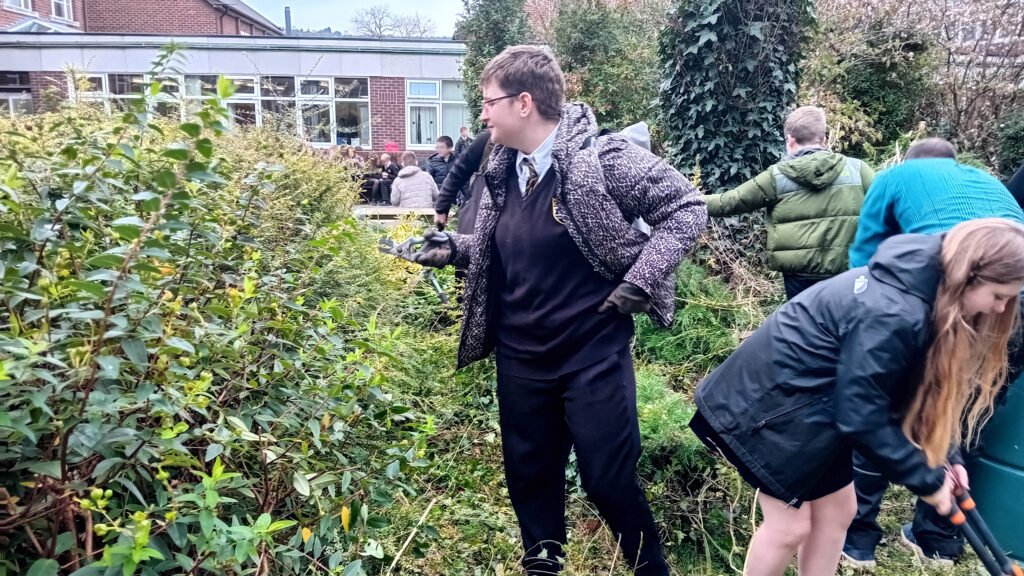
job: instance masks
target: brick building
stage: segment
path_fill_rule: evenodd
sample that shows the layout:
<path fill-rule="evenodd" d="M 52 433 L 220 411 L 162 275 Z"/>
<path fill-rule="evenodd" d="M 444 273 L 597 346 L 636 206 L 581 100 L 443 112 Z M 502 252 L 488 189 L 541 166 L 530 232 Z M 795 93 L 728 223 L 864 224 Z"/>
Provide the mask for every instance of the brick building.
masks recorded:
<path fill-rule="evenodd" d="M 113 113 L 121 103 L 138 97 L 150 82 L 150 64 L 161 48 L 173 41 L 183 48 L 182 73 L 161 79 L 166 98 L 154 106 L 154 112 L 184 120 L 214 87 L 220 74 L 232 80 L 237 90 L 227 104 L 237 124 L 260 124 L 273 121 L 285 122 L 315 146 L 357 145 L 366 150 L 407 149 L 427 153 L 441 134 L 457 137 L 460 127 L 471 125 L 458 66 L 466 46 L 451 40 L 287 37 L 269 20 L 238 0 L 69 0 L 70 13 L 55 7 L 64 0 L 0 0 L 0 71 L 0 114 L 21 114 L 43 109 L 65 98 L 98 102 Z"/>

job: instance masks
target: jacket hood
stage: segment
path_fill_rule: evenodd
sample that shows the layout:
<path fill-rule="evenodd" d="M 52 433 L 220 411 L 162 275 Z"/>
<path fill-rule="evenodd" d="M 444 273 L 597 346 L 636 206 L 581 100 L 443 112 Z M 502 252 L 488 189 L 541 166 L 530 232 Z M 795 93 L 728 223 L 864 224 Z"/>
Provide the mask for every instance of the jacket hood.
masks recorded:
<path fill-rule="evenodd" d="M 828 188 L 844 169 L 847 160 L 843 155 L 826 150 L 820 150 L 785 160 L 778 164 L 779 171 L 786 176 L 809 190 L 816 191 Z"/>
<path fill-rule="evenodd" d="M 585 104 L 578 102 L 570 102 L 563 106 L 560 120 L 553 145 L 552 153 L 554 157 L 562 159 L 570 156 L 570 151 L 579 150 L 587 137 L 592 136 L 597 137 L 599 130 L 596 119 L 591 109 Z"/>
<path fill-rule="evenodd" d="M 398 176 L 403 178 L 412 176 L 422 171 L 418 166 L 408 166 L 403 168 L 399 171 Z"/>
<path fill-rule="evenodd" d="M 943 274 L 940 259 L 943 235 L 904 234 L 891 237 L 882 243 L 868 265 L 871 276 L 886 284 L 890 285 L 912 294 L 928 302 L 933 302 Z"/>

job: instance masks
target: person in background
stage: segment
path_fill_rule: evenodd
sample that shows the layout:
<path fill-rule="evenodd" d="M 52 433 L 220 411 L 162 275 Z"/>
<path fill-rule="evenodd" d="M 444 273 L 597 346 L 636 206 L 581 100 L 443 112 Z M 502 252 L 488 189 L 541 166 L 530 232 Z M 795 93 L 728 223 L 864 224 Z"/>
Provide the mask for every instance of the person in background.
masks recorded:
<path fill-rule="evenodd" d="M 481 75 L 482 117 L 494 146 L 484 173 L 485 183 L 473 235 L 429 231 L 415 261 L 426 266 L 466 268 L 459 368 L 496 353 L 500 428 L 509 496 L 519 521 L 524 550 L 523 565 L 528 576 L 558 573 L 567 537 L 565 518 L 565 464 L 574 446 L 584 489 L 610 528 L 626 562 L 641 576 L 669 575 L 645 492 L 637 483 L 636 468 L 641 451 L 632 356 L 633 314 L 648 312 L 658 326 L 669 326 L 675 310 L 674 271 L 707 224 L 704 202 L 692 184 L 665 161 L 616 134 L 598 137 L 599 127 L 591 109 L 583 103 L 565 103 L 565 78 L 550 48 L 540 46 L 512 46 L 491 60 Z M 639 216 L 652 227 L 646 235 L 630 225 Z"/>
<path fill-rule="evenodd" d="M 967 487 L 970 482 L 957 449 L 962 439 L 973 440 L 996 402 L 1006 373 L 1008 342 L 1018 317 L 1019 295 L 1024 285 L 1024 224 L 993 217 L 966 222 L 941 235 L 902 234 L 884 241 L 866 267 L 855 268 L 816 285 L 787 302 L 698 386 L 695 399 L 699 410 L 690 425 L 701 441 L 734 465 L 747 482 L 759 490 L 758 500 L 764 517 L 749 546 L 745 576 L 782 576 L 796 554 L 800 575 L 834 575 L 838 568 L 846 533 L 857 510 L 852 453 L 855 449 L 876 465 L 887 479 L 905 486 L 943 516 L 951 510 L 953 481 Z"/>
<path fill-rule="evenodd" d="M 437 139 L 435 147 L 436 152 L 428 158 L 428 171 L 439 188 L 442 184 L 455 160 L 455 156 L 452 153 L 453 143 L 451 138 L 447 136 L 442 136 Z"/>
<path fill-rule="evenodd" d="M 410 151 L 405 151 L 402 156 L 402 167 L 391 188 L 391 205 L 402 208 L 431 208 L 438 197 L 439 191 L 432 177 L 421 170 L 417 163 L 416 154 Z"/>
<path fill-rule="evenodd" d="M 341 161 L 343 165 L 350 169 L 357 171 L 362 169 L 364 164 L 363 159 L 358 155 L 359 147 L 347 146 L 345 149 L 344 154 Z"/>
<path fill-rule="evenodd" d="M 821 108 L 806 106 L 795 109 L 786 119 L 784 130 L 787 157 L 728 193 L 706 195 L 709 215 L 721 217 L 767 209 L 767 239 L 770 268 L 782 273 L 786 294 L 789 299 L 821 280 L 842 272 L 848 268 L 847 252 L 853 240 L 864 196 L 875 174 L 866 163 L 828 150 L 826 145 L 827 131 L 825 112 Z"/>
<path fill-rule="evenodd" d="M 475 139 L 470 135 L 467 127 L 463 126 L 460 129 L 460 135 L 458 140 L 456 141 L 454 149 L 454 155 L 458 158 L 462 156 L 472 144 Z"/>
<path fill-rule="evenodd" d="M 486 189 L 486 180 L 480 177 L 484 172 L 493 147 L 489 130 L 485 129 L 478 134 L 464 154 L 458 156 L 442 185 L 435 207 L 434 223 L 441 231 L 447 226 L 449 213 L 452 205 L 457 203 L 459 207 L 458 216 L 458 233 L 472 234 L 480 197 Z"/>
<path fill-rule="evenodd" d="M 850 248 L 850 266 L 857 267 L 867 265 L 885 238 L 904 233 L 933 234 L 946 232 L 958 224 L 978 218 L 1002 218 L 1024 224 L 1024 213 L 1004 185 L 984 171 L 957 163 L 957 148 L 942 138 L 925 138 L 912 143 L 902 163 L 879 174 L 868 193 L 862 210 L 854 243 Z M 853 460 L 858 511 L 846 535 L 842 559 L 844 565 L 861 570 L 870 570 L 876 567 L 875 551 L 884 534 L 876 520 L 889 483 L 876 463 L 856 450 Z M 930 505 L 918 501 L 913 522 L 902 527 L 899 541 L 918 555 L 925 564 L 949 567 L 963 554 L 964 546 L 960 531 Z"/>
<path fill-rule="evenodd" d="M 1022 164 L 1011 178 L 1007 181 L 1006 186 L 1015 200 L 1020 206 L 1024 207 L 1024 164 Z"/>
<path fill-rule="evenodd" d="M 380 156 L 380 176 L 375 182 L 373 190 L 373 197 L 377 205 L 388 205 L 391 203 L 390 198 L 391 187 L 399 172 L 400 168 L 396 163 L 392 162 L 390 154 L 385 153 Z"/>

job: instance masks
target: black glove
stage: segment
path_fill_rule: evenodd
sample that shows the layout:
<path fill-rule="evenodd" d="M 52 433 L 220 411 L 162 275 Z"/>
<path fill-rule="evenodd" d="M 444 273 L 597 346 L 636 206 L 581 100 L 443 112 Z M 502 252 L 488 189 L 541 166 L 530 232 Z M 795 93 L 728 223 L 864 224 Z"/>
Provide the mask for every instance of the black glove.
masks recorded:
<path fill-rule="evenodd" d="M 454 257 L 456 250 L 455 245 L 450 234 L 434 230 L 430 230 L 424 234 L 424 246 L 413 256 L 413 260 L 417 263 L 427 267 L 442 268 L 450 264 Z"/>
<path fill-rule="evenodd" d="M 622 282 L 612 293 L 601 306 L 598 311 L 601 313 L 611 310 L 616 309 L 623 314 L 631 314 L 647 312 L 651 309 L 651 304 L 649 296 L 640 288 L 635 285 L 628 282 Z"/>

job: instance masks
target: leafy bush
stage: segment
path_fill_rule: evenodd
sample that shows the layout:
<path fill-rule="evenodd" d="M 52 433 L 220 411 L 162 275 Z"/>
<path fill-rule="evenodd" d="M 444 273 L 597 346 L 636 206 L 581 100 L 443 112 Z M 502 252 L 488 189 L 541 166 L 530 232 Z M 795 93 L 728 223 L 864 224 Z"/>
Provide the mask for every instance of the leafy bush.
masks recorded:
<path fill-rule="evenodd" d="M 397 492 L 413 493 L 406 474 L 424 466 L 421 419 L 385 391 L 395 333 L 367 314 L 363 324 L 316 278 L 366 236 L 351 222 L 331 222 L 348 201 L 343 172 L 302 151 L 296 139 L 277 149 L 262 147 L 265 134 L 226 135 L 224 99 L 231 85 L 224 80 L 193 121 L 176 126 L 150 117 L 144 109 L 161 91 L 156 82 L 145 100 L 116 120 L 73 108 L 6 126 L 0 146 L 0 295 L 5 311 L 0 330 L 0 524 L 0 570 L 34 574 L 77 573 L 300 573 L 344 567 L 346 575 L 360 574 L 389 556 L 375 533 L 387 524 L 381 515 Z M 386 287 L 395 281 L 368 267 L 369 281 Z M 291 168 L 260 159 L 292 158 Z"/>
<path fill-rule="evenodd" d="M 774 2 L 762 0 L 712 0 L 705 2 L 679 0 L 661 36 L 660 51 L 663 68 L 661 107 L 671 160 L 681 169 L 688 169 L 698 162 L 707 189 L 712 192 L 733 187 L 748 179 L 778 159 L 782 150 L 782 129 L 784 117 L 796 98 L 798 73 L 796 62 L 804 27 L 810 16 L 809 3 L 803 0 L 791 2 Z"/>
<path fill-rule="evenodd" d="M 568 99 L 584 101 L 592 107 L 600 125 L 618 129 L 640 121 L 654 122 L 659 81 L 657 67 L 647 64 L 657 61 L 657 28 L 648 26 L 646 16 L 636 8 L 586 0 L 562 0 L 553 23 L 555 43 L 553 47 L 566 76 Z"/>
<path fill-rule="evenodd" d="M 525 43 L 530 33 L 524 6 L 526 0 L 463 0 L 464 12 L 457 23 L 454 38 L 466 42 L 466 54 L 462 62 L 461 70 L 465 86 L 465 98 L 469 106 L 470 116 L 476 121 L 480 115 L 482 98 L 479 83 L 480 77 L 486 64 L 508 46 Z"/>
<path fill-rule="evenodd" d="M 874 21 L 865 33 L 865 42 L 851 53 L 840 56 L 840 65 L 844 70 L 844 76 L 840 79 L 837 89 L 846 99 L 858 102 L 862 108 L 873 120 L 874 127 L 880 131 L 882 142 L 893 141 L 917 122 L 921 108 L 935 90 L 933 79 L 934 68 L 928 38 L 911 30 L 894 29 L 886 21 Z"/>
<path fill-rule="evenodd" d="M 737 345 L 741 332 L 748 330 L 759 317 L 756 312 L 745 307 L 730 288 L 720 279 L 711 277 L 707 270 L 689 261 L 684 261 L 678 272 L 676 292 L 677 301 L 676 320 L 671 329 L 657 329 L 647 317 L 637 318 L 636 350 L 647 360 L 668 365 L 694 378 L 701 377 L 724 361 Z"/>
<path fill-rule="evenodd" d="M 1011 115 L 999 126 L 999 170 L 1007 177 L 1012 176 L 1024 162 L 1024 108 Z"/>

